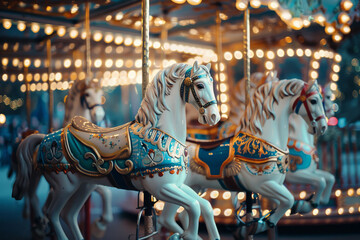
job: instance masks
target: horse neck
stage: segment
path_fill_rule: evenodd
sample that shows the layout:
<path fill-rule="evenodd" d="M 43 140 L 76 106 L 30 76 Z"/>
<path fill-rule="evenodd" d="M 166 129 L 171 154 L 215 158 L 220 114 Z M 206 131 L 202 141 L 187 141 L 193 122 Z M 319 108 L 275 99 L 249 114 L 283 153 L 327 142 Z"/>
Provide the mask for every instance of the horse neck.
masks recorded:
<path fill-rule="evenodd" d="M 275 120 L 272 118 L 266 118 L 264 123 L 262 127 L 262 133 L 255 134 L 255 136 L 260 138 L 274 145 L 283 150 L 287 149 L 287 145 L 289 130 L 289 117 L 291 112 L 290 109 L 290 104 L 294 101 L 290 101 L 289 96 L 284 98 L 279 98 L 278 104 L 274 103 L 273 107 L 273 111 L 276 117 Z"/>
<path fill-rule="evenodd" d="M 291 124 L 293 125 L 292 129 L 291 127 L 289 133 L 289 138 L 302 142 L 309 145 L 314 146 L 314 136 L 309 133 L 308 134 L 307 128 L 308 130 L 308 126 L 304 119 L 299 115 L 297 114 L 292 114 L 290 118 Z"/>
<path fill-rule="evenodd" d="M 160 129 L 163 131 L 179 140 L 180 142 L 185 143 L 186 139 L 186 121 L 185 104 L 180 95 L 180 87 L 181 81 L 179 81 L 172 87 L 171 94 L 165 97 L 166 104 L 170 109 L 164 111 L 159 118 L 156 128 Z"/>
<path fill-rule="evenodd" d="M 80 97 L 76 95 L 73 102 L 67 102 L 65 105 L 65 115 L 63 125 L 64 127 L 71 122 L 71 119 L 76 116 L 81 116 L 91 121 L 90 111 L 81 104 Z M 70 100 L 72 99 L 67 99 Z"/>

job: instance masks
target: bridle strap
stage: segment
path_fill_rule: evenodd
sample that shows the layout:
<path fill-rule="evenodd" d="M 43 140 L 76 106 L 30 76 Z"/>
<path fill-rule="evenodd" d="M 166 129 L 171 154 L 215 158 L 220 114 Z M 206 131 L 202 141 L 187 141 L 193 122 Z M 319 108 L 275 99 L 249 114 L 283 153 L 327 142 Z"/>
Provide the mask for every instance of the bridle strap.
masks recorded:
<path fill-rule="evenodd" d="M 307 89 L 306 85 L 304 85 L 304 86 L 299 97 L 296 99 L 292 107 L 293 111 L 298 114 L 299 111 L 302 104 L 304 105 L 305 109 L 310 120 L 311 121 L 318 121 L 324 118 L 326 118 L 322 115 L 314 119 L 310 111 L 307 100 L 309 97 L 319 93 L 316 91 L 311 91 L 310 93 L 306 93 Z"/>
<path fill-rule="evenodd" d="M 193 68 L 191 68 L 187 70 L 185 74 L 185 78 L 182 83 L 180 89 L 180 94 L 182 98 L 185 102 L 189 102 L 189 93 L 191 89 L 191 91 L 196 102 L 199 107 L 199 111 L 201 115 L 205 113 L 205 108 L 206 108 L 214 104 L 218 104 L 216 100 L 212 100 L 203 105 L 197 94 L 194 86 L 194 82 L 199 79 L 202 78 L 207 77 L 207 75 L 203 74 L 197 76 L 191 77 L 191 69 Z"/>
<path fill-rule="evenodd" d="M 103 105 L 102 103 L 98 103 L 91 106 L 90 107 L 85 97 L 83 96 L 85 95 L 81 95 L 81 103 L 84 104 L 85 104 L 86 108 L 90 110 L 91 110 L 96 107 L 99 106 L 103 106 Z"/>

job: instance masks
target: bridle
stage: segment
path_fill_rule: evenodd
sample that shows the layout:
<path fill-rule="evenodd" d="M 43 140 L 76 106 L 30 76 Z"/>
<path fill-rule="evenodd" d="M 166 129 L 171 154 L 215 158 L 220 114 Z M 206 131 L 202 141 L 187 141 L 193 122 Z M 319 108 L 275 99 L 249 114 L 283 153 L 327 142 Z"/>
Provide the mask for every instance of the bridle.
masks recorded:
<path fill-rule="evenodd" d="M 309 84 L 304 84 L 304 86 L 299 97 L 296 99 L 292 107 L 292 110 L 296 113 L 298 114 L 299 111 L 302 104 L 303 104 L 306 110 L 308 116 L 311 122 L 314 123 L 320 120 L 325 118 L 325 116 L 324 115 L 318 116 L 315 120 L 311 113 L 309 107 L 307 100 L 310 96 L 320 93 L 317 91 L 312 91 L 308 93 L 307 94 Z"/>
<path fill-rule="evenodd" d="M 81 99 L 81 104 L 84 106 L 85 105 L 87 109 L 91 110 L 96 107 L 99 106 L 103 106 L 103 104 L 101 103 L 97 103 L 90 106 L 89 105 L 89 104 L 86 99 L 84 94 L 85 93 L 81 94 L 80 101 Z"/>
<path fill-rule="evenodd" d="M 197 76 L 191 77 L 191 69 L 193 68 L 191 68 L 187 70 L 185 74 L 185 78 L 182 83 L 181 86 L 180 90 L 180 94 L 183 100 L 188 103 L 189 101 L 189 93 L 190 89 L 196 102 L 199 107 L 199 111 L 200 115 L 205 113 L 205 108 L 206 108 L 214 104 L 218 104 L 216 100 L 212 100 L 203 105 L 202 104 L 195 90 L 194 83 L 197 80 L 204 77 L 207 77 L 207 75 L 203 74 Z M 211 80 L 213 79 L 210 76 Z"/>
<path fill-rule="evenodd" d="M 98 106 L 102 106 L 105 105 L 101 102 L 102 103 L 97 103 L 90 106 L 86 99 L 85 95 L 83 92 L 80 97 L 81 105 L 85 106 L 90 112 L 93 108 L 94 108 Z M 107 127 L 106 115 L 105 113 L 103 120 L 101 121 L 105 121 L 105 127 Z M 94 123 L 97 124 L 99 123 Z"/>

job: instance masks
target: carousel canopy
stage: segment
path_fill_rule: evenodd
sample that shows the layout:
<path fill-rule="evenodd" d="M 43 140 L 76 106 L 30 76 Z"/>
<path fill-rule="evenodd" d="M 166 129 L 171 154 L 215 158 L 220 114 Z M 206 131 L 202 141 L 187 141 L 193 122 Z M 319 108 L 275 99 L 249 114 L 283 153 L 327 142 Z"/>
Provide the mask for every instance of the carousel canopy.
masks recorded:
<path fill-rule="evenodd" d="M 153 71 L 174 62 L 183 61 L 217 62 L 219 58 L 217 47 L 218 36 L 221 35 L 222 52 L 220 58 L 223 64 L 220 70 L 226 75 L 220 75 L 220 82 L 226 79 L 218 88 L 224 112 L 228 112 L 226 95 L 232 83 L 242 77 L 244 10 L 247 6 L 250 10 L 250 28 L 252 71 L 262 71 L 277 70 L 282 78 L 299 77 L 305 80 L 316 79 L 322 84 L 331 83 L 334 94 L 333 98 L 338 100 L 341 109 L 338 113 L 352 121 L 356 121 L 358 117 L 348 110 L 358 104 L 360 79 L 359 74 L 360 69 L 358 60 L 359 52 L 359 2 L 352 0 L 311 1 L 268 0 L 228 0 L 224 1 L 208 0 L 150 0 L 150 64 Z M 0 35 L 1 73 L 0 112 L 6 115 L 20 112 L 24 104 L 25 81 L 29 81 L 31 91 L 46 91 L 49 86 L 56 90 L 67 90 L 73 81 L 85 78 L 85 9 L 84 2 L 90 2 L 90 12 L 92 77 L 104 81 L 103 85 L 109 87 L 141 83 L 141 30 L 142 26 L 141 1 L 135 0 L 124 0 L 62 1 L 53 0 L 41 1 L 15 1 L 0 1 L 0 16 L 1 20 Z M 48 74 L 47 55 L 47 40 L 51 41 L 51 63 L 52 73 Z M 48 86 L 47 80 L 55 82 Z M 297 56 L 297 60 L 288 59 Z"/>

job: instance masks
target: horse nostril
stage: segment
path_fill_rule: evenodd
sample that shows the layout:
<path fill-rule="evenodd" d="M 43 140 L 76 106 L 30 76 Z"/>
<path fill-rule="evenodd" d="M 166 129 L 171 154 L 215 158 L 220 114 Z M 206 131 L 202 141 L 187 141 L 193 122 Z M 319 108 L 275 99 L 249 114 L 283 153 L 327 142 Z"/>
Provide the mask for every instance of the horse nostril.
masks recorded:
<path fill-rule="evenodd" d="M 213 113 L 211 116 L 211 118 L 212 122 L 216 122 L 217 118 L 216 114 Z"/>

